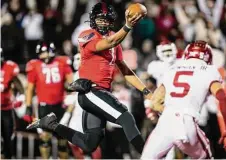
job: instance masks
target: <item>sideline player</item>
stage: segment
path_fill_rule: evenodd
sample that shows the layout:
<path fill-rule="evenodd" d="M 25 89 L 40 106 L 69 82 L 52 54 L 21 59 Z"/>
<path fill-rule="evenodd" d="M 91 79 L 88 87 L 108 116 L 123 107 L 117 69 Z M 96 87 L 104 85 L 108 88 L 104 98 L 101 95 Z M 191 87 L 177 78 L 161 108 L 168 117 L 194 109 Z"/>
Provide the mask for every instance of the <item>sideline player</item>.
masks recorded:
<path fill-rule="evenodd" d="M 22 84 L 17 76 L 19 73 L 19 69 L 18 65 L 14 62 L 9 60 L 4 60 L 4 54 L 2 48 L 0 48 L 1 60 L 1 69 L 0 80 L 1 100 L 1 135 L 3 139 L 4 142 L 3 149 L 4 158 L 8 159 L 12 158 L 13 150 L 13 146 L 12 137 L 14 129 L 14 121 L 13 110 L 14 104 L 12 98 L 12 85 L 13 83 L 15 89 L 19 92 L 21 96 L 24 94 L 24 89 Z"/>
<path fill-rule="evenodd" d="M 212 158 L 212 154 L 210 149 L 209 142 L 204 133 L 199 127 L 197 123 L 197 119 L 203 103 L 206 97 L 209 93 L 213 94 L 219 101 L 221 111 L 224 116 L 224 123 L 226 120 L 226 96 L 222 88 L 221 81 L 221 77 L 218 71 L 215 67 L 210 65 L 212 62 L 212 53 L 211 48 L 205 41 L 197 41 L 188 45 L 185 50 L 185 60 L 176 62 L 177 63 L 170 67 L 164 75 L 162 83 L 158 89 L 155 92 L 152 98 L 152 102 L 156 103 L 165 99 L 164 110 L 160 117 L 157 125 L 148 139 L 142 154 L 142 159 L 153 158 L 162 158 L 174 146 L 178 147 L 179 149 L 192 158 Z M 223 130 L 221 139 L 224 140 L 226 135 L 226 130 Z"/>
<path fill-rule="evenodd" d="M 104 131 L 106 124 L 106 120 L 121 125 L 129 142 L 134 146 L 139 153 L 142 153 L 144 142 L 136 125 L 134 118 L 124 105 L 119 102 L 110 92 L 111 84 L 115 67 L 118 67 L 128 82 L 145 94 L 147 98 L 151 98 L 151 93 L 135 74 L 131 71 L 123 60 L 122 55 L 122 49 L 119 44 L 122 42 L 134 25 L 138 22 L 142 15 L 136 14 L 131 17 L 130 18 L 128 9 L 125 14 L 126 18 L 126 24 L 117 32 L 115 34 L 111 31 L 116 19 L 116 14 L 112 6 L 103 2 L 96 4 L 90 13 L 90 25 L 92 29 L 83 31 L 78 38 L 82 59 L 81 65 L 78 71 L 80 79 L 74 82 L 75 86 L 84 87 L 84 92 L 80 91 L 78 98 L 79 105 L 84 109 L 83 114 L 83 129 L 84 133 L 73 130 L 57 123 L 55 115 L 51 114 L 36 122 L 28 126 L 28 129 L 35 128 L 47 128 L 55 132 L 81 148 L 86 152 L 91 152 L 95 150 L 104 136 Z M 89 90 L 92 83 L 96 83 L 96 87 L 91 88 L 91 91 Z"/>
<path fill-rule="evenodd" d="M 34 89 L 36 89 L 37 96 L 39 105 L 38 106 L 38 118 L 41 118 L 52 112 L 56 114 L 60 121 L 64 113 L 64 109 L 62 108 L 62 104 L 64 96 L 65 90 L 65 82 L 70 83 L 73 81 L 73 76 L 71 66 L 70 68 L 71 61 L 68 57 L 64 56 L 55 56 L 55 47 L 53 43 L 41 40 L 36 47 L 36 54 L 38 55 L 38 59 L 35 59 L 28 62 L 26 68 L 28 83 L 26 93 L 26 103 L 27 107 L 26 114 L 24 117 L 27 121 L 31 121 L 32 109 L 32 100 Z M 40 131 L 40 147 L 39 147 L 42 158 L 49 158 L 51 149 L 50 145 L 51 139 L 51 134 L 48 132 Z M 67 147 L 67 141 L 62 139 L 63 138 L 58 138 L 58 153 L 60 158 L 68 158 Z"/>

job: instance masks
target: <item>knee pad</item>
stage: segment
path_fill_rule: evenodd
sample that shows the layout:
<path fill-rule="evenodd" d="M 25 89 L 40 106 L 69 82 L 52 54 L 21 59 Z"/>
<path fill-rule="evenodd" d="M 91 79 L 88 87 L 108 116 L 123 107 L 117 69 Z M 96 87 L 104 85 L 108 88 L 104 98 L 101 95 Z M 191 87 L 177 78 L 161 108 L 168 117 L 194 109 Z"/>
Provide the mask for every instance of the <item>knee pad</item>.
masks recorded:
<path fill-rule="evenodd" d="M 130 112 L 127 111 L 125 112 L 119 117 L 118 118 L 116 121 L 117 124 L 121 125 L 125 133 L 127 138 L 129 141 L 133 140 L 136 136 L 140 134 L 139 130 L 137 128 L 135 120 L 133 116 Z"/>

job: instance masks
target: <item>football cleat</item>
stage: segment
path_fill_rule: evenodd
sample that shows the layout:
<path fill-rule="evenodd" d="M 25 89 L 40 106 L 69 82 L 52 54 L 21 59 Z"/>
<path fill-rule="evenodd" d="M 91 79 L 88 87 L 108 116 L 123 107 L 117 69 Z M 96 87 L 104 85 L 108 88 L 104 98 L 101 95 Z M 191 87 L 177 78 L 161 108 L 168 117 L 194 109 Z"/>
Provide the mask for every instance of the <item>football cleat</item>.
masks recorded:
<path fill-rule="evenodd" d="M 53 112 L 44 117 L 40 119 L 35 121 L 29 125 L 28 125 L 26 129 L 30 130 L 31 129 L 40 128 L 52 131 L 54 131 L 58 125 L 57 121 L 57 117 L 56 116 Z"/>

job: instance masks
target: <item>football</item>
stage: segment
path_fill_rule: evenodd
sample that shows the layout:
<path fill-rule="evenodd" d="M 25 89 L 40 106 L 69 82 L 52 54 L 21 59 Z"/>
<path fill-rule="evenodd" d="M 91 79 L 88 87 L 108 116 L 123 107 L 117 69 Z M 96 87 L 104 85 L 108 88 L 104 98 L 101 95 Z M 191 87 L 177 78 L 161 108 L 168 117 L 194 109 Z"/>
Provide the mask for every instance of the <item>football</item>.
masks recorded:
<path fill-rule="evenodd" d="M 139 3 L 137 3 L 129 5 L 128 9 L 129 13 L 129 17 L 131 17 L 137 13 L 141 14 L 143 18 L 144 17 L 147 15 L 147 8 L 143 5 Z"/>

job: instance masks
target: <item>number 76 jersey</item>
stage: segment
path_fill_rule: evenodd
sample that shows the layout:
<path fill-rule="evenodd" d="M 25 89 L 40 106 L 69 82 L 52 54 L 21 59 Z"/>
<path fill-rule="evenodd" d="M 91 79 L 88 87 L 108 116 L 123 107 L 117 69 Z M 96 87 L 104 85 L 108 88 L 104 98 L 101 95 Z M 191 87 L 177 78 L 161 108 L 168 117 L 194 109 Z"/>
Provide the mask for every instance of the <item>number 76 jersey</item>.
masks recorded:
<path fill-rule="evenodd" d="M 72 73 L 72 70 L 70 66 L 71 62 L 71 61 L 68 57 L 64 56 L 56 56 L 51 62 L 47 64 L 38 59 L 32 60 L 28 62 L 26 66 L 27 78 L 28 82 L 34 84 L 36 89 L 36 93 L 38 98 L 39 103 L 45 103 L 51 105 L 57 104 L 62 102 L 64 97 L 64 84 L 66 75 Z"/>
<path fill-rule="evenodd" d="M 179 61 L 172 66 L 167 70 L 163 76 L 163 81 L 162 81 L 166 91 L 165 96 L 165 109 L 172 109 L 192 116 L 198 118 L 203 103 L 205 102 L 206 98 L 210 92 L 210 87 L 212 83 L 217 81 L 222 82 L 221 77 L 217 69 L 213 66 L 207 65 L 203 62 L 199 60 L 193 59 L 188 60 L 183 60 Z"/>

